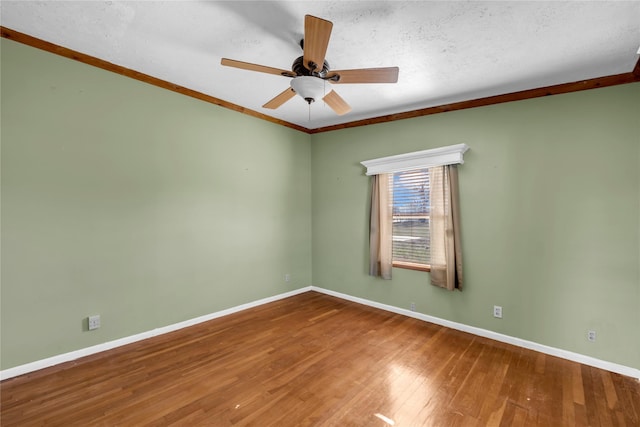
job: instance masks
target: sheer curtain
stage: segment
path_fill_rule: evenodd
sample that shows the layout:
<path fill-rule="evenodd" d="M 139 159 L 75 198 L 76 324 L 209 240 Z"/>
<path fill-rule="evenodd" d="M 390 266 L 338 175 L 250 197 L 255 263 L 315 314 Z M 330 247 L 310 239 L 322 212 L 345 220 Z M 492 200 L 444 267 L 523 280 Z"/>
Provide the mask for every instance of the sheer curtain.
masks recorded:
<path fill-rule="evenodd" d="M 430 195 L 431 211 L 431 270 L 430 274 L 432 285 L 451 290 L 457 289 L 462 290 L 463 281 L 462 268 L 462 259 L 460 237 L 460 213 L 457 165 L 448 165 L 444 166 L 429 168 L 431 191 Z"/>
<path fill-rule="evenodd" d="M 390 174 L 379 174 L 371 176 L 371 197 L 370 220 L 370 257 L 369 274 L 373 276 L 378 276 L 384 279 L 390 280 L 392 276 L 392 202 L 389 187 Z"/>

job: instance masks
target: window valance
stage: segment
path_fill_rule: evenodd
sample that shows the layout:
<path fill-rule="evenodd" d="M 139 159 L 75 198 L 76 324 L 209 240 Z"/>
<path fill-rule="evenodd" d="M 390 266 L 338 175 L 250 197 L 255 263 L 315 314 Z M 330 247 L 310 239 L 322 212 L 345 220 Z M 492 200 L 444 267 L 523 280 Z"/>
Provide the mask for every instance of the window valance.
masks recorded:
<path fill-rule="evenodd" d="M 470 148 L 465 144 L 458 144 L 449 146 L 385 157 L 361 162 L 367 169 L 366 175 L 376 175 L 384 173 L 393 173 L 420 168 L 426 168 L 454 164 L 463 164 L 463 154 Z"/>

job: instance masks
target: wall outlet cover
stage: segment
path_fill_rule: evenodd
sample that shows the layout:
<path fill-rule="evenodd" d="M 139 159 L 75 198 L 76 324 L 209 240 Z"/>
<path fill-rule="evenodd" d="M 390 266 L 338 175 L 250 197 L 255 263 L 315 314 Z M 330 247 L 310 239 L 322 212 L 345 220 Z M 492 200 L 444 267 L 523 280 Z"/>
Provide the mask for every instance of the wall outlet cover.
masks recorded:
<path fill-rule="evenodd" d="M 100 328 L 101 325 L 100 320 L 100 315 L 94 315 L 88 317 L 88 329 L 90 330 L 94 330 Z"/>
<path fill-rule="evenodd" d="M 502 307 L 500 306 L 494 306 L 493 311 L 493 316 L 496 318 L 502 318 Z"/>

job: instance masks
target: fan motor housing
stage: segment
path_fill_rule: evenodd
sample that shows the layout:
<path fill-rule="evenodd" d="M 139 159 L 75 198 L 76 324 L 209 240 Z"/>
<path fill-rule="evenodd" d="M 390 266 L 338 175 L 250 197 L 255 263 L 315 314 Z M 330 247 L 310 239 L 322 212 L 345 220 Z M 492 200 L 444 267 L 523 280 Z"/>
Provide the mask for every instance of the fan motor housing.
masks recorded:
<path fill-rule="evenodd" d="M 318 71 L 311 71 L 304 66 L 304 60 L 302 55 L 293 62 L 292 67 L 292 71 L 299 76 L 312 76 L 316 77 L 325 78 L 329 70 L 329 63 L 325 60 L 323 64 L 322 70 Z"/>

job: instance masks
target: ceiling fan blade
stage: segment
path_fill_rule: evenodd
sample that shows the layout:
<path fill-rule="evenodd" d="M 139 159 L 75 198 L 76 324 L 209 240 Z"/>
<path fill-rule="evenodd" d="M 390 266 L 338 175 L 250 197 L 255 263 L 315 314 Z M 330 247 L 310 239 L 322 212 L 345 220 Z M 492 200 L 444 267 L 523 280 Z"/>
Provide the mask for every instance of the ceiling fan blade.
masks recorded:
<path fill-rule="evenodd" d="M 351 111 L 351 107 L 332 89 L 323 99 L 326 103 L 330 107 L 339 115 L 345 114 Z"/>
<path fill-rule="evenodd" d="M 305 15 L 304 43 L 303 64 L 309 71 L 322 70 L 329 41 L 333 25 L 332 22 L 309 15 Z"/>
<path fill-rule="evenodd" d="M 342 84 L 367 83 L 396 83 L 398 79 L 399 67 L 387 67 L 385 68 L 353 69 L 351 70 L 334 70 L 328 73 L 326 77 L 331 83 Z M 335 76 L 339 76 L 339 80 L 334 80 Z"/>
<path fill-rule="evenodd" d="M 290 87 L 289 87 L 272 99 L 262 106 L 263 108 L 276 109 L 295 96 L 296 92 Z"/>
<path fill-rule="evenodd" d="M 242 69 L 253 71 L 261 72 L 269 74 L 279 75 L 287 77 L 294 77 L 297 75 L 291 71 L 250 63 L 235 60 L 224 58 L 221 59 L 221 65 L 226 66 Z"/>

